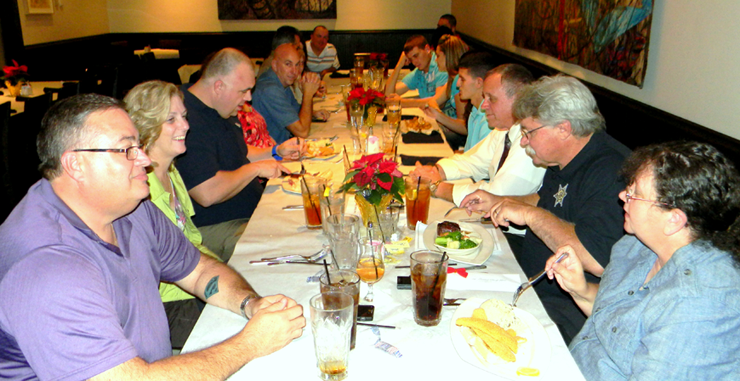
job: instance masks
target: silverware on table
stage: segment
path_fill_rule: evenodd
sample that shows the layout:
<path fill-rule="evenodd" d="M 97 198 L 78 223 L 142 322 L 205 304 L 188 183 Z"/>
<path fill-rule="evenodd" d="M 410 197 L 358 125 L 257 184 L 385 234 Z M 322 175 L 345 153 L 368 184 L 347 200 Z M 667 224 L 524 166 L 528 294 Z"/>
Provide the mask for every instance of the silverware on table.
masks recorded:
<path fill-rule="evenodd" d="M 467 299 L 465 298 L 445 298 L 443 304 L 443 306 L 459 306 L 461 301 L 462 302 L 463 302 Z"/>
<path fill-rule="evenodd" d="M 516 307 L 516 303 L 523 292 L 530 288 L 540 280 L 546 273 L 546 268 L 539 273 L 531 277 L 525 282 L 520 285 L 517 290 L 514 296 L 513 300 L 511 304 L 512 307 Z M 563 259 L 569 255 L 569 253 L 565 252 L 554 262 L 559 263 Z"/>
<path fill-rule="evenodd" d="M 357 325 L 364 326 L 374 327 L 392 329 L 400 329 L 396 326 L 382 325 L 370 323 L 361 322 L 357 322 Z"/>
<path fill-rule="evenodd" d="M 291 255 L 275 257 L 269 257 L 263 258 L 258 261 L 250 261 L 250 263 L 261 262 L 278 262 L 286 260 L 295 259 L 302 259 L 308 262 L 315 262 L 327 255 L 327 251 L 326 248 L 322 248 L 321 250 L 313 254 L 308 256 L 300 255 L 294 254 L 296 255 Z"/>
<path fill-rule="evenodd" d="M 282 210 L 303 210 L 304 208 L 304 206 L 302 205 L 290 205 L 282 207 Z"/>
<path fill-rule="evenodd" d="M 323 266 L 323 264 L 322 263 L 314 262 L 292 261 L 282 261 L 278 262 L 268 262 L 267 265 L 269 266 L 285 264 L 297 264 L 316 265 Z"/>

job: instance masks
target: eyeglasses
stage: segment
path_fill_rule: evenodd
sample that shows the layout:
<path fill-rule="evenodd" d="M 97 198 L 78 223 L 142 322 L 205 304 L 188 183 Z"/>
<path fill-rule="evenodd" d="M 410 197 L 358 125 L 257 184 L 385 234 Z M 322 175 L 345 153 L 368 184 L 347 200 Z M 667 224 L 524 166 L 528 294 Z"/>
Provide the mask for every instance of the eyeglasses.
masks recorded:
<path fill-rule="evenodd" d="M 125 153 L 127 160 L 132 161 L 137 159 L 141 150 L 142 145 L 137 145 L 122 149 L 116 148 L 99 148 L 81 149 L 77 149 L 71 150 L 74 152 L 104 152 L 121 153 Z"/>
<path fill-rule="evenodd" d="M 548 127 L 548 125 L 545 125 L 538 127 L 530 131 L 527 131 L 523 129 L 521 129 L 521 131 L 525 138 L 529 139 L 527 140 L 531 139 L 532 134 L 538 130 L 543 128 Z"/>
<path fill-rule="evenodd" d="M 625 197 L 626 203 L 630 203 L 631 200 L 635 200 L 647 202 L 666 206 L 670 208 L 674 207 L 673 206 L 669 204 L 654 200 L 652 200 L 636 197 L 629 193 L 629 192 L 625 191 Z"/>

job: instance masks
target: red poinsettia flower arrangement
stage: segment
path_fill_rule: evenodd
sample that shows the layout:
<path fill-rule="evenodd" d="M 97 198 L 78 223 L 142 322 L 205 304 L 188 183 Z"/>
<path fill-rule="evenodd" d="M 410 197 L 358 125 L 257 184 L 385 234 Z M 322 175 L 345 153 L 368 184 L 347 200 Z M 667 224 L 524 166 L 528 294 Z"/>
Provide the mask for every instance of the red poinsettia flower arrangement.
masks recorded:
<path fill-rule="evenodd" d="M 17 84 L 19 81 L 23 81 L 27 80 L 29 76 L 28 69 L 26 65 L 20 65 L 13 59 L 13 66 L 5 66 L 3 69 L 3 75 L 2 79 L 9 81 L 13 85 Z"/>
<path fill-rule="evenodd" d="M 384 159 L 384 153 L 375 154 L 362 156 L 359 160 L 354 161 L 352 166 L 345 179 L 341 190 L 344 191 L 354 190 L 364 196 L 367 201 L 373 204 L 379 204 L 383 196 L 390 194 L 399 201 L 403 202 L 402 195 L 405 191 L 405 185 L 402 178 L 402 174 L 398 169 L 398 164 L 392 160 Z"/>
<path fill-rule="evenodd" d="M 377 90 L 369 89 L 365 90 L 363 87 L 358 87 L 350 92 L 347 100 L 351 103 L 358 103 L 363 106 L 370 104 L 374 104 L 377 106 L 383 106 L 385 102 L 385 95 Z"/>
<path fill-rule="evenodd" d="M 373 61 L 378 61 L 387 60 L 387 53 L 371 53 L 370 56 L 370 60 Z"/>

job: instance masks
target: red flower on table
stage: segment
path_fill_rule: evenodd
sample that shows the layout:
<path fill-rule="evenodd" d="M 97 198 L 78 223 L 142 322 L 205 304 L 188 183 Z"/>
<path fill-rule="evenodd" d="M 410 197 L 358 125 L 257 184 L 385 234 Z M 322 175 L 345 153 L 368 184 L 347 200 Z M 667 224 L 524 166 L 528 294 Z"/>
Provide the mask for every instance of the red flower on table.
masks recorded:
<path fill-rule="evenodd" d="M 360 105 L 365 106 L 369 104 L 373 103 L 377 105 L 383 105 L 384 103 L 385 95 L 378 91 L 371 89 L 366 90 L 360 87 L 355 89 L 350 92 L 348 98 L 347 98 L 349 102 L 354 103 L 358 102 Z"/>
<path fill-rule="evenodd" d="M 18 79 L 25 79 L 28 75 L 28 69 L 26 65 L 20 65 L 14 60 L 12 60 L 14 66 L 5 66 L 3 69 L 4 74 L 3 78 L 7 80 Z"/>
<path fill-rule="evenodd" d="M 378 202 L 384 195 L 389 194 L 400 201 L 402 201 L 401 195 L 404 190 L 404 183 L 402 179 L 402 174 L 398 169 L 398 164 L 391 160 L 384 159 L 384 153 L 376 153 L 378 154 L 366 155 L 355 161 L 345 179 L 345 183 L 341 189 L 345 191 L 352 189 L 365 193 L 365 197 L 372 203 Z"/>

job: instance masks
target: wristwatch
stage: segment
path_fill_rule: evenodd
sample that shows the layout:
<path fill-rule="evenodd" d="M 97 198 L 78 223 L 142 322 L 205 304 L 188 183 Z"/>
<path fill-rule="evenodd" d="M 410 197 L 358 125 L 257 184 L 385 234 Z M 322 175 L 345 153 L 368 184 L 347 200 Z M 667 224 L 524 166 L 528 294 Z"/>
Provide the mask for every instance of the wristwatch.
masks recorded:
<path fill-rule="evenodd" d="M 441 179 L 437 181 L 430 184 L 430 191 L 432 195 L 434 195 L 439 185 L 442 181 Z"/>
<path fill-rule="evenodd" d="M 254 294 L 248 294 L 242 301 L 240 305 L 240 310 L 243 317 L 248 320 L 251 318 L 247 317 L 245 309 L 247 305 L 250 301 L 259 297 L 258 295 Z"/>
<path fill-rule="evenodd" d="M 284 159 L 278 154 L 277 149 L 277 145 L 276 145 L 272 147 L 272 157 L 277 161 L 281 161 Z"/>

